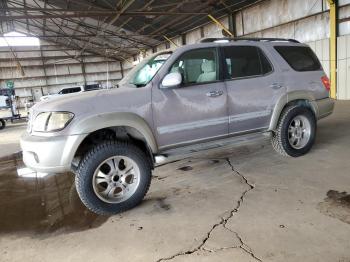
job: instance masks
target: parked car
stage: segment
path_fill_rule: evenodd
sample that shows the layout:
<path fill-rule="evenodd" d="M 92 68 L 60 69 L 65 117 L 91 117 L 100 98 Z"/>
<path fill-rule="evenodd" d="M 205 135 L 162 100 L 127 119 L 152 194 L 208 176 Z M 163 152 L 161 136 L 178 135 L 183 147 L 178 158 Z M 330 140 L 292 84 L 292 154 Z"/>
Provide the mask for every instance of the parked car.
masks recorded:
<path fill-rule="evenodd" d="M 11 124 L 14 120 L 18 120 L 21 119 L 21 115 L 20 115 L 18 110 L 17 109 L 18 98 L 17 96 L 9 95 L 10 94 L 14 94 L 14 91 L 10 90 L 10 91 L 6 90 L 3 93 L 4 89 L 2 89 L 0 93 L 0 131 L 6 127 L 6 121 L 11 121 Z M 5 94 L 7 95 L 1 95 L 2 94 L 6 93 Z"/>
<path fill-rule="evenodd" d="M 54 94 L 49 94 L 40 98 L 40 101 L 43 101 L 51 98 L 55 98 L 60 96 L 74 93 L 78 93 L 88 91 L 96 90 L 101 89 L 101 85 L 99 84 L 91 84 L 89 85 L 81 86 L 65 88 L 61 89 L 58 93 Z"/>
<path fill-rule="evenodd" d="M 5 128 L 6 126 L 6 124 L 5 119 L 6 119 L 11 116 L 10 113 L 11 113 L 8 108 L 9 108 L 8 96 L 4 96 L 0 95 L 0 130 Z"/>
<path fill-rule="evenodd" d="M 76 187 L 82 202 L 91 210 L 99 214 L 108 214 L 120 212 L 131 208 L 140 203 L 149 189 L 152 171 L 156 164 L 156 157 L 192 150 L 196 148 L 207 149 L 221 141 L 233 141 L 249 134 L 271 134 L 272 146 L 279 153 L 286 156 L 297 157 L 304 155 L 310 150 L 315 140 L 317 120 L 327 116 L 333 112 L 334 102 L 329 97 L 330 83 L 313 51 L 309 47 L 294 40 L 282 39 L 207 39 L 200 43 L 181 47 L 173 51 L 160 52 L 143 61 L 131 71 L 119 84 L 119 89 L 101 90 L 95 93 L 89 92 L 71 95 L 69 99 L 59 99 L 33 106 L 27 132 L 21 139 L 24 163 L 35 170 L 43 172 L 64 172 L 70 170 L 74 170 Z"/>

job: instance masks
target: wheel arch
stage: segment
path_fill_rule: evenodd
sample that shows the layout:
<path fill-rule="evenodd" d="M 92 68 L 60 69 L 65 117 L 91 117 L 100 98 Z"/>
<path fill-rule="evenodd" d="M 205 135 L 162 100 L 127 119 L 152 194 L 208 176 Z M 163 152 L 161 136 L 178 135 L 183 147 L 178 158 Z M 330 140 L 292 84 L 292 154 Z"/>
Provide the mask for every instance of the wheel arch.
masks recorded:
<path fill-rule="evenodd" d="M 280 116 L 285 108 L 286 108 L 291 105 L 301 105 L 310 108 L 317 118 L 318 114 L 318 110 L 314 95 L 310 92 L 306 91 L 294 91 L 286 94 L 285 94 L 279 98 L 273 110 L 271 118 L 269 127 L 268 131 L 274 131 L 277 127 Z"/>
<path fill-rule="evenodd" d="M 85 138 L 80 143 L 75 151 L 73 162 L 82 155 L 88 151 L 91 147 L 104 140 L 111 140 L 130 141 L 142 149 L 148 156 L 153 166 L 153 155 L 158 151 L 158 147 L 156 141 L 150 128 L 144 119 L 135 114 L 129 113 L 112 113 L 114 114 L 98 115 L 90 117 L 80 122 L 74 126 L 73 132 L 78 132 L 86 134 Z"/>

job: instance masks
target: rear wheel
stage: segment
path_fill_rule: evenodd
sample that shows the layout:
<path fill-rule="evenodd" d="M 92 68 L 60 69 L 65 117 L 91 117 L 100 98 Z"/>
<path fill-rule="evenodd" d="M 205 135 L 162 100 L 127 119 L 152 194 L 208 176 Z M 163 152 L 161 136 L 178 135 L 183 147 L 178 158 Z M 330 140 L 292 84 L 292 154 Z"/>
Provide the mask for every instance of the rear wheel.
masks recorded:
<path fill-rule="evenodd" d="M 84 156 L 76 174 L 76 189 L 83 203 L 92 211 L 99 214 L 113 214 L 125 211 L 135 206 L 140 203 L 147 192 L 149 188 L 151 180 L 151 167 L 146 155 L 139 148 L 132 144 L 124 142 L 109 141 L 98 145 Z"/>
<path fill-rule="evenodd" d="M 314 143 L 316 134 L 316 119 L 314 114 L 309 108 L 297 105 L 291 106 L 285 109 L 281 115 L 276 131 L 272 134 L 272 144 L 275 150 L 282 155 L 296 157 L 301 156 L 307 153 L 312 147 Z"/>
<path fill-rule="evenodd" d="M 0 130 L 4 129 L 6 125 L 6 124 L 5 120 L 1 119 L 0 120 Z"/>

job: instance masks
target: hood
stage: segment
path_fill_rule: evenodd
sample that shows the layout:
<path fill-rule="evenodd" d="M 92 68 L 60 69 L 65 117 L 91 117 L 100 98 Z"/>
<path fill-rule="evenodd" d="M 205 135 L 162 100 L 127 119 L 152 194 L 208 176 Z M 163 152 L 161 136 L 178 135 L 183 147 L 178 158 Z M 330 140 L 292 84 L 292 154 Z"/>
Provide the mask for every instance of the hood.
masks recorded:
<path fill-rule="evenodd" d="M 144 105 L 146 101 L 150 102 L 150 98 L 145 93 L 150 93 L 148 88 L 115 88 L 113 89 L 105 89 L 71 94 L 69 95 L 64 95 L 43 101 L 38 103 L 32 108 L 35 113 L 41 112 L 60 111 L 65 111 L 74 113 L 77 116 L 87 114 L 94 114 L 122 111 L 133 111 L 133 107 L 138 107 Z"/>

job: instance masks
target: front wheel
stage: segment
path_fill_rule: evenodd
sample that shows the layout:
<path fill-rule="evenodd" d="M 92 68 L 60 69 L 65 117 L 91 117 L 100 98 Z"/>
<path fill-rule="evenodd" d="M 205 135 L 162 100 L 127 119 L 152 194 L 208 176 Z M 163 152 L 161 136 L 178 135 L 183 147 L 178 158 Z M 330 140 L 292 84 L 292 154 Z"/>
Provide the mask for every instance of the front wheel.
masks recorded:
<path fill-rule="evenodd" d="M 83 158 L 78 168 L 75 180 L 76 188 L 80 198 L 86 207 L 95 213 L 105 215 L 114 214 L 128 210 L 140 203 L 149 189 L 151 178 L 151 168 L 150 163 L 144 152 L 134 145 L 126 142 L 108 141 L 98 145 L 88 152 Z"/>
<path fill-rule="evenodd" d="M 317 124 L 315 116 L 313 112 L 309 108 L 301 106 L 295 105 L 296 106 L 291 106 L 285 109 L 281 115 L 276 131 L 272 134 L 272 144 L 275 150 L 279 153 L 286 156 L 298 157 L 303 155 L 307 153 L 312 147 L 314 143 L 316 135 L 316 128 Z"/>

